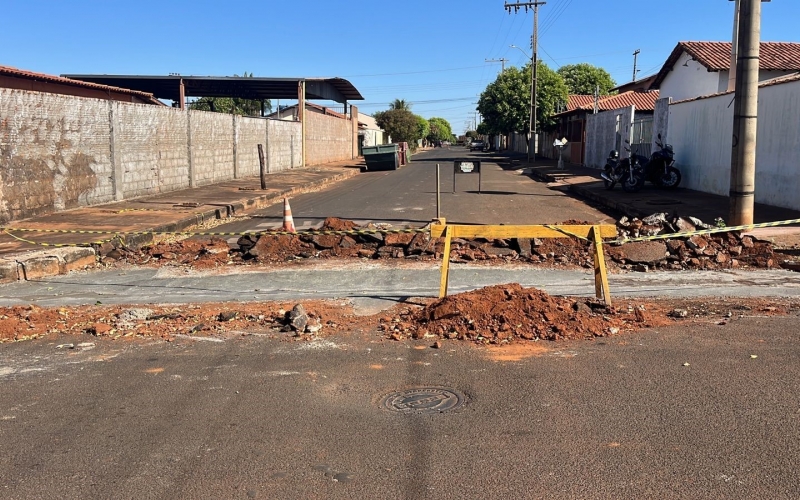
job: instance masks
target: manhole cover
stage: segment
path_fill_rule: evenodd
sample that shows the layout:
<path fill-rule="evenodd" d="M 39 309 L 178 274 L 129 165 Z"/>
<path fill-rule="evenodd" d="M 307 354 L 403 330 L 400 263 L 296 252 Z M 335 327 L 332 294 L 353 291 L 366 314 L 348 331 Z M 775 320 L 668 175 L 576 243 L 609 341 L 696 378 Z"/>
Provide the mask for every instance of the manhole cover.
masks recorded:
<path fill-rule="evenodd" d="M 453 389 L 437 388 L 416 388 L 392 393 L 385 397 L 383 401 L 383 407 L 386 409 L 403 413 L 440 413 L 457 408 L 464 404 L 465 396 L 461 393 Z"/>

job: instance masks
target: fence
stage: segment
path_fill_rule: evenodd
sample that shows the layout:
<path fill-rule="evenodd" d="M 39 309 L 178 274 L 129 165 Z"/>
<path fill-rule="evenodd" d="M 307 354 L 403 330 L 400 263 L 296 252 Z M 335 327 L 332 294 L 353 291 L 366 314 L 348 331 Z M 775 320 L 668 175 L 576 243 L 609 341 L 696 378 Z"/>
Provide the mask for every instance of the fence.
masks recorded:
<path fill-rule="evenodd" d="M 12 89 L 0 89 L 0 223 L 82 206 L 87 206 L 162 193 L 256 175 L 260 172 L 256 145 L 264 143 L 269 173 L 303 166 L 302 127 L 297 122 L 206 112 Z M 314 164 L 353 158 L 357 141 L 357 121 L 327 116 L 309 118 L 307 125 L 307 163 Z"/>
<path fill-rule="evenodd" d="M 633 154 L 637 154 L 649 158 L 652 152 L 653 124 L 653 115 L 634 118 L 632 125 L 631 150 Z"/>

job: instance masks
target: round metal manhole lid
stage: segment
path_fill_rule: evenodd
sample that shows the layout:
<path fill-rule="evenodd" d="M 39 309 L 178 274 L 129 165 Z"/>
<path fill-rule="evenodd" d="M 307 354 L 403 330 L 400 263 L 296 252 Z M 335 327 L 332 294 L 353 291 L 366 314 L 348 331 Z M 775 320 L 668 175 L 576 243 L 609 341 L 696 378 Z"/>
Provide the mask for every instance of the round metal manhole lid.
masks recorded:
<path fill-rule="evenodd" d="M 441 413 L 455 409 L 463 405 L 466 399 L 462 393 L 453 389 L 445 388 L 424 387 L 405 390 L 392 393 L 384 397 L 382 407 L 389 410 L 402 413 Z"/>

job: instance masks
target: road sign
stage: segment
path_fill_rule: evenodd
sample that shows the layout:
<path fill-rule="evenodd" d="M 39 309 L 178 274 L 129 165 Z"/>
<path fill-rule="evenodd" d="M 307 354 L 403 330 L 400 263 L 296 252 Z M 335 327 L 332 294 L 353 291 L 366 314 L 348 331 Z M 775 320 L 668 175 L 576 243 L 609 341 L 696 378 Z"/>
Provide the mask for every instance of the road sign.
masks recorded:
<path fill-rule="evenodd" d="M 481 193 L 481 162 L 478 160 L 454 160 L 453 194 L 455 193 L 456 187 L 456 175 L 461 174 L 478 174 L 478 193 Z"/>

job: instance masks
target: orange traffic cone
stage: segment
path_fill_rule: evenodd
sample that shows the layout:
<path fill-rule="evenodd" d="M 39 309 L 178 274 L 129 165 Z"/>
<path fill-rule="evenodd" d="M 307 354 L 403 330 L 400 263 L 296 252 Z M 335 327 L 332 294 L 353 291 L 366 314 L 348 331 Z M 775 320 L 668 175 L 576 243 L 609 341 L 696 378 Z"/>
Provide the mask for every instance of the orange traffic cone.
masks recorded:
<path fill-rule="evenodd" d="M 290 205 L 289 204 L 288 198 L 284 198 L 284 211 L 283 226 L 283 230 L 288 232 L 295 233 L 296 231 L 294 224 Z"/>

